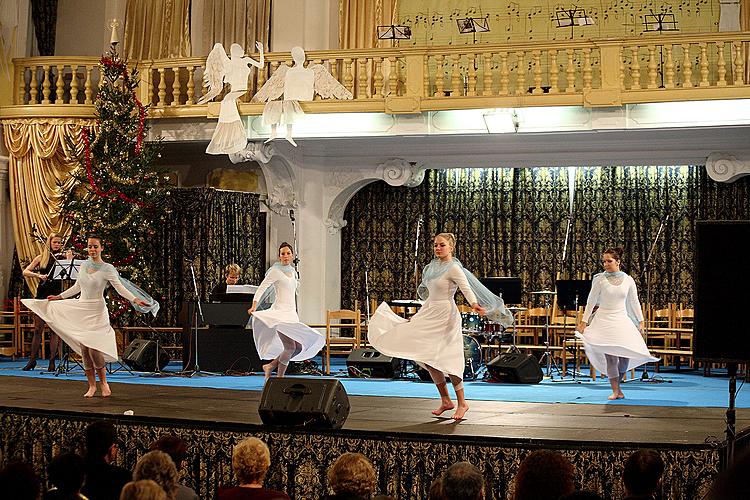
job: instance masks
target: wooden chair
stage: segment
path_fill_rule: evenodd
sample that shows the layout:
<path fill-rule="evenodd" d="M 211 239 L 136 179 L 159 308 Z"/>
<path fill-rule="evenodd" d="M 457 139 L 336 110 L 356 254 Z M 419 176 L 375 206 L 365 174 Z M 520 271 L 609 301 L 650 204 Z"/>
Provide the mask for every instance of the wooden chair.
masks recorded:
<path fill-rule="evenodd" d="M 3 300 L 0 304 L 0 354 L 7 356 L 11 356 L 14 360 L 17 352 L 16 339 L 16 330 L 14 304 L 13 300 Z"/>
<path fill-rule="evenodd" d="M 34 328 L 34 314 L 24 306 L 19 297 L 14 297 L 14 314 L 16 330 L 16 346 L 18 351 L 23 358 L 30 351 L 31 339 L 27 340 L 27 334 L 33 334 Z M 40 359 L 46 358 L 45 337 L 46 326 L 42 333 L 42 338 L 41 347 L 39 355 Z"/>
<path fill-rule="evenodd" d="M 349 354 L 352 350 L 361 347 L 361 314 L 359 310 L 328 310 L 326 317 L 326 351 L 324 363 L 325 373 L 330 375 L 330 356 L 332 353 L 337 354 Z M 353 336 L 340 336 L 342 330 L 352 329 Z M 332 330 L 338 330 L 339 336 L 332 336 Z"/>

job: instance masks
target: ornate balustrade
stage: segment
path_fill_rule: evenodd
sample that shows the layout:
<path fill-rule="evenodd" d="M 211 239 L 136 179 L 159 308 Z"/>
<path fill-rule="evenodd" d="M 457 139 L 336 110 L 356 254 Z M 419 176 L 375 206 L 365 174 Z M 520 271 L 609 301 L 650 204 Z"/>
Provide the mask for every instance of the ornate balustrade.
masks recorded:
<path fill-rule="evenodd" d="M 308 112 L 369 112 L 412 113 L 430 110 L 561 105 L 616 106 L 627 103 L 715 99 L 750 98 L 746 59 L 750 45 L 750 32 L 734 33 L 687 34 L 599 40 L 354 50 L 312 51 L 307 53 L 308 64 L 322 64 L 355 96 L 352 101 L 317 101 L 302 104 Z M 36 115 L 90 115 L 99 83 L 98 59 L 91 57 L 35 57 L 15 60 L 15 89 L 12 106 L 3 107 L 1 116 Z M 140 99 L 151 106 L 151 117 L 212 116 L 218 114 L 218 105 L 197 105 L 198 98 L 206 91 L 202 84 L 205 58 L 182 58 L 163 60 L 130 62 L 140 73 Z M 247 94 L 240 105 L 242 114 L 260 114 L 263 106 L 249 99 L 274 73 L 281 64 L 291 65 L 290 53 L 269 53 L 266 57 L 264 70 L 251 73 Z"/>

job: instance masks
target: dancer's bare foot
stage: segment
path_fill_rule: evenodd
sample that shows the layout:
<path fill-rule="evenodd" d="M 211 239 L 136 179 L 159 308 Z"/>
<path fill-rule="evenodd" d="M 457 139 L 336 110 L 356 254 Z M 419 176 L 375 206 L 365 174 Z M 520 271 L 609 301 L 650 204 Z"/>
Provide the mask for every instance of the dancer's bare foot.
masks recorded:
<path fill-rule="evenodd" d="M 87 398 L 91 398 L 95 395 L 96 391 L 96 386 L 92 386 L 94 387 L 89 387 L 88 391 L 84 394 L 84 397 Z"/>
<path fill-rule="evenodd" d="M 271 363 L 263 365 L 264 376 L 265 380 L 268 380 L 271 376 L 273 368 L 272 364 Z"/>
<path fill-rule="evenodd" d="M 440 407 L 437 409 L 432 411 L 432 415 L 438 416 L 442 414 L 442 413 L 446 411 L 454 408 L 454 404 L 451 402 L 445 403 L 447 402 L 442 402 Z"/>
<path fill-rule="evenodd" d="M 617 395 L 617 399 L 623 399 L 625 398 L 624 394 L 620 391 Z"/>
<path fill-rule="evenodd" d="M 102 383 L 102 396 L 106 398 L 107 397 L 111 396 L 112 393 L 108 383 Z"/>
<path fill-rule="evenodd" d="M 614 400 L 618 399 L 618 394 L 612 393 L 614 394 L 612 394 L 608 396 L 608 400 Z"/>
<path fill-rule="evenodd" d="M 469 406 L 466 404 L 462 405 L 459 405 L 456 410 L 453 416 L 453 420 L 462 420 L 469 409 Z"/>

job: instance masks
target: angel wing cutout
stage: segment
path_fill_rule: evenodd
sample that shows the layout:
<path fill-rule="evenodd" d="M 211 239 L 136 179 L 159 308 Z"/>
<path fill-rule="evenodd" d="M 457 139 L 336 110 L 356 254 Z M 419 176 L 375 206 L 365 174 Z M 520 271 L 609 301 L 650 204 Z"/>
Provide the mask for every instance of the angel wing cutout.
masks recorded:
<path fill-rule="evenodd" d="M 282 96 L 284 89 L 284 84 L 287 72 L 290 68 L 285 64 L 281 64 L 276 70 L 270 78 L 265 83 L 257 93 L 253 96 L 252 100 L 258 102 L 267 102 L 275 100 Z"/>
<path fill-rule="evenodd" d="M 308 67 L 314 71 L 314 90 L 324 99 L 334 98 L 348 100 L 353 98 L 353 94 L 340 83 L 327 71 L 323 65 L 319 64 L 316 64 Z"/>
<path fill-rule="evenodd" d="M 206 67 L 203 75 L 203 79 L 209 91 L 198 100 L 198 104 L 203 104 L 211 100 L 220 94 L 224 86 L 224 80 L 230 61 L 221 43 L 216 43 L 206 59 Z"/>

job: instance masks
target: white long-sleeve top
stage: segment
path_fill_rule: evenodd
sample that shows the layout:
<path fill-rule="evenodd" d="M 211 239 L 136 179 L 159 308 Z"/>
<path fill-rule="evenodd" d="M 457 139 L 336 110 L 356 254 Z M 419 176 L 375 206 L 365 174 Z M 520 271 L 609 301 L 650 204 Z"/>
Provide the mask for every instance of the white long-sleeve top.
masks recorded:
<path fill-rule="evenodd" d="M 81 267 L 75 284 L 60 294 L 63 299 L 67 299 L 80 293 L 83 300 L 104 300 L 103 294 L 107 284 L 111 284 L 118 294 L 132 303 L 136 298 L 121 282 L 117 271 L 114 266 L 108 263 L 104 263 L 101 268 L 91 273 L 91 269 L 85 262 Z"/>
<path fill-rule="evenodd" d="M 622 310 L 631 317 L 640 322 L 644 320 L 640 304 L 637 293 L 637 287 L 634 280 L 629 275 L 625 274 L 620 284 L 613 284 L 603 272 L 594 276 L 592 282 L 592 286 L 582 318 L 584 322 L 589 323 L 595 306 L 611 311 Z"/>
<path fill-rule="evenodd" d="M 429 293 L 427 301 L 452 300 L 457 290 L 460 289 L 469 304 L 473 304 L 477 303 L 477 299 L 469 284 L 465 274 L 457 264 L 452 264 L 448 270 L 439 277 L 430 281 L 427 285 Z"/>
<path fill-rule="evenodd" d="M 260 299 L 269 287 L 273 286 L 275 291 L 275 299 L 271 308 L 276 310 L 281 309 L 296 310 L 296 306 L 295 295 L 297 287 L 297 280 L 294 275 L 290 276 L 285 274 L 281 269 L 275 267 L 270 269 L 266 276 L 258 287 L 255 294 L 256 300 Z"/>

